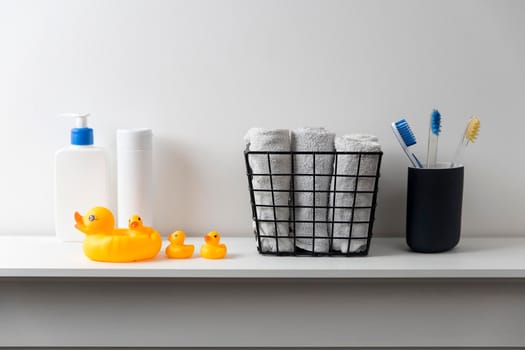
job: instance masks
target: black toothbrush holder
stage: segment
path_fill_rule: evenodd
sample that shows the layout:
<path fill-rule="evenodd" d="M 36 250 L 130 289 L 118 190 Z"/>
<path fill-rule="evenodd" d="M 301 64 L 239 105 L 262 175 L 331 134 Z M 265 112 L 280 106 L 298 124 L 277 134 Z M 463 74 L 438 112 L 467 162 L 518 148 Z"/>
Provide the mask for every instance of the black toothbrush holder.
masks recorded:
<path fill-rule="evenodd" d="M 450 164 L 439 164 L 438 168 L 425 169 L 408 167 L 406 231 L 406 240 L 408 245 L 413 251 L 425 253 L 435 253 L 447 251 L 455 247 L 460 240 L 464 171 L 463 166 L 450 168 Z"/>

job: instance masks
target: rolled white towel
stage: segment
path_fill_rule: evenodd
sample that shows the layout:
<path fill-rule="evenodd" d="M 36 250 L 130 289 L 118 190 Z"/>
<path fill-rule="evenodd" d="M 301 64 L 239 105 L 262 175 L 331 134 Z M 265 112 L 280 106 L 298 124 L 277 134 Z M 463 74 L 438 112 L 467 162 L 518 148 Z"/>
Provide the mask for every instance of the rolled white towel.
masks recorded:
<path fill-rule="evenodd" d="M 294 191 L 308 191 L 306 192 L 294 192 L 294 202 L 295 236 L 303 238 L 296 238 L 296 246 L 304 250 L 326 253 L 329 247 L 328 241 L 327 210 L 331 177 L 333 169 L 333 155 L 315 155 L 315 174 L 323 174 L 324 176 L 315 175 L 315 189 L 313 180 L 314 168 L 314 154 L 300 155 L 296 154 L 294 160 Z M 327 131 L 323 128 L 303 128 L 292 131 L 291 135 L 292 151 L 321 152 L 333 152 L 335 134 Z M 316 223 L 302 223 L 296 221 L 312 221 L 315 219 Z M 305 208 L 301 206 L 316 206 L 316 208 Z M 298 174 L 309 174 L 307 175 L 296 175 Z"/>
<path fill-rule="evenodd" d="M 352 204 L 356 207 L 371 207 L 374 193 L 357 193 L 354 204 L 354 193 L 331 193 L 329 202 L 330 208 L 327 220 L 341 221 L 346 223 L 334 223 L 333 227 L 329 224 L 330 232 L 333 238 L 333 250 L 344 252 L 359 252 L 366 249 L 371 209 L 367 208 L 353 208 Z M 345 155 L 339 154 L 337 161 L 337 169 L 333 172 L 339 175 L 357 175 L 358 165 L 360 170 L 358 175 L 376 175 L 379 159 L 379 155 L 362 155 L 359 162 L 359 155 Z M 381 148 L 377 138 L 373 135 L 353 134 L 335 138 L 335 147 L 337 152 L 380 152 Z M 369 177 L 359 177 L 356 185 L 356 177 L 342 177 L 338 176 L 332 178 L 331 189 L 339 191 L 375 191 L 375 178 Z M 348 248 L 348 239 L 350 235 L 350 221 L 353 221 L 352 227 L 350 248 Z M 367 223 L 359 223 L 360 220 Z M 344 208 L 333 208 L 334 206 Z"/>
<path fill-rule="evenodd" d="M 362 142 L 378 142 L 378 137 L 374 135 L 366 134 L 348 134 L 350 135 L 345 135 L 341 137 L 350 140 Z"/>
<path fill-rule="evenodd" d="M 253 189 L 260 189 L 268 191 L 254 191 L 255 205 L 270 205 L 270 207 L 257 207 L 256 212 L 258 220 L 272 220 L 267 222 L 259 222 L 259 231 L 261 244 L 260 248 L 262 252 L 293 252 L 294 248 L 289 229 L 290 211 L 289 206 L 290 187 L 291 175 L 291 154 L 270 154 L 270 161 L 272 176 L 266 175 L 254 175 L 252 179 Z M 246 133 L 245 140 L 250 151 L 256 151 L 275 152 L 279 151 L 290 152 L 290 142 L 289 131 L 282 129 L 270 130 L 258 128 L 252 128 Z M 249 164 L 253 174 L 269 174 L 268 156 L 264 154 L 249 154 Z M 284 192 L 274 192 L 272 197 L 271 184 L 274 190 L 284 190 Z M 274 213 L 273 205 L 286 206 L 276 208 Z M 275 220 L 285 220 L 276 223 Z M 283 176 L 277 174 L 288 174 Z M 254 227 L 256 233 L 256 223 Z"/>

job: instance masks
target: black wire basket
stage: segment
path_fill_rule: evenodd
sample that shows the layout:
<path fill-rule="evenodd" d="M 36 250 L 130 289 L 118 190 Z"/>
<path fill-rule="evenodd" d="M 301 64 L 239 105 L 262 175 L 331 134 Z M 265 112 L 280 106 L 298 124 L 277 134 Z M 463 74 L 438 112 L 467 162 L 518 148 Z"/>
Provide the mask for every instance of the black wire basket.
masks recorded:
<path fill-rule="evenodd" d="M 262 254 L 285 256 L 368 256 L 373 229 L 382 152 L 270 152 L 245 150 L 244 152 L 252 212 L 253 226 L 258 252 Z"/>

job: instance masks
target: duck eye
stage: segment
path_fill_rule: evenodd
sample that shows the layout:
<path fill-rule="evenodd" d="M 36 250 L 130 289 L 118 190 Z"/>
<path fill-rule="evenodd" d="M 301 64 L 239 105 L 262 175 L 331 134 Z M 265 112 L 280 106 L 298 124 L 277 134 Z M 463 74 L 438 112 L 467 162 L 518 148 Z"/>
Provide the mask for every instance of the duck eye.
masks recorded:
<path fill-rule="evenodd" d="M 214 235 L 214 238 L 217 238 L 217 235 Z"/>
<path fill-rule="evenodd" d="M 95 216 L 94 215 L 90 215 L 88 218 L 89 221 L 92 222 L 95 220 Z"/>
<path fill-rule="evenodd" d="M 141 219 L 142 218 L 138 217 L 138 220 L 141 221 Z"/>

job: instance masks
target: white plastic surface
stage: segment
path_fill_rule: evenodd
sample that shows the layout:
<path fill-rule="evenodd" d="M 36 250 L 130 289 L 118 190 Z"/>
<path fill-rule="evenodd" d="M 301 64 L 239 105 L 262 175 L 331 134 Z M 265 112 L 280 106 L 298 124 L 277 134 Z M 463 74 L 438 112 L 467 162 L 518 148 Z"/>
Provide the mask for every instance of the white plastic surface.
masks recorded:
<path fill-rule="evenodd" d="M 118 206 L 117 215 L 119 227 L 127 227 L 129 216 L 137 214 L 142 218 L 143 223 L 147 226 L 153 226 L 153 175 L 152 152 L 152 131 L 149 129 L 137 129 L 133 130 L 117 130 L 117 159 L 118 175 L 117 179 L 118 197 Z"/>
<path fill-rule="evenodd" d="M 525 238 L 496 237 L 492 238 L 463 238 L 457 248 L 447 252 L 435 254 L 410 253 L 403 238 L 373 238 L 369 257 L 285 257 L 265 256 L 257 253 L 254 237 L 230 237 L 224 234 L 221 241 L 227 245 L 228 253 L 226 259 L 212 260 L 201 258 L 197 252 L 204 242 L 202 237 L 187 237 L 186 244 L 196 244 L 196 251 L 192 259 L 167 259 L 163 252 L 168 242 L 164 242 L 163 248 L 155 259 L 136 263 L 104 263 L 92 261 L 85 257 L 80 243 L 62 243 L 52 237 L 20 236 L 8 236 L 0 237 L 0 277 L 18 277 L 95 278 L 242 278 L 282 278 L 286 279 L 323 278 L 347 279 L 434 278 L 488 278 L 493 279 L 506 278 L 525 279 Z"/>
<path fill-rule="evenodd" d="M 110 207 L 108 168 L 107 159 L 103 149 L 91 146 L 71 146 L 60 150 L 56 153 L 55 172 L 55 225 L 56 235 L 60 240 L 70 242 L 78 242 L 84 240 L 84 235 L 74 228 L 75 223 L 74 216 L 75 210 L 83 214 L 92 207 L 97 206 Z"/>

